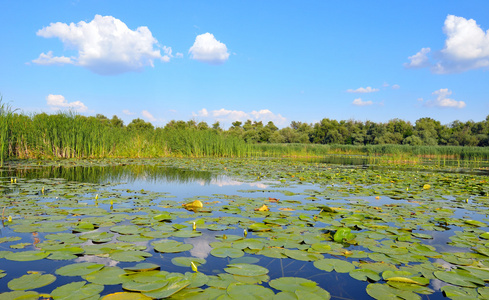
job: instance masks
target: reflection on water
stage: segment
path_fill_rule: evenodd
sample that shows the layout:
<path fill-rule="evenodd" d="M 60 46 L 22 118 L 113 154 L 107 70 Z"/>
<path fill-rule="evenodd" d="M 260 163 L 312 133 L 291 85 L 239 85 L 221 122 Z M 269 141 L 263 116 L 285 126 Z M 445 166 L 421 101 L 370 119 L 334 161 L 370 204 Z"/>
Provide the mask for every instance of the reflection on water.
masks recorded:
<path fill-rule="evenodd" d="M 216 241 L 215 236 L 216 235 L 211 232 L 207 231 L 204 231 L 202 235 L 197 237 L 190 238 L 184 239 L 184 242 L 188 244 L 192 244 L 194 248 L 190 250 L 190 252 L 192 256 L 204 259 L 208 257 L 212 248 L 209 243 Z"/>
<path fill-rule="evenodd" d="M 163 182 L 170 182 L 187 183 L 199 181 L 203 184 L 209 184 L 212 180 L 216 180 L 217 175 L 211 173 L 206 171 L 191 171 L 186 169 L 167 167 L 155 165 L 116 165 L 114 166 L 93 166 L 55 167 L 57 166 L 23 169 L 19 169 L 6 171 L 4 170 L 0 172 L 0 177 L 21 177 L 27 179 L 52 178 L 62 178 L 71 181 L 95 183 L 120 182 L 131 183 L 142 180 L 150 183 Z"/>

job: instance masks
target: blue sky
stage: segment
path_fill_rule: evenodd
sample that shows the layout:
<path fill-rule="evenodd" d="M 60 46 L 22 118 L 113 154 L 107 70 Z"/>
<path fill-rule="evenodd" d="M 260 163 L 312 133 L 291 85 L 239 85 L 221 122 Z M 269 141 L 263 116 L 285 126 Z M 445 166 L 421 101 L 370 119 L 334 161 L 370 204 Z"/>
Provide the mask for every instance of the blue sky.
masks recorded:
<path fill-rule="evenodd" d="M 225 129 L 235 120 L 271 120 L 280 127 L 288 126 L 291 121 L 318 122 L 323 118 L 383 122 L 396 118 L 414 122 L 421 117 L 431 117 L 446 125 L 453 121 L 484 120 L 489 113 L 489 1 L 425 1 L 83 1 L 20 1 L 2 0 L 0 4 L 0 92 L 5 102 L 25 113 L 54 113 L 60 110 L 73 109 L 84 115 L 104 114 L 110 118 L 116 114 L 128 124 L 133 118 L 142 118 L 160 127 L 172 120 L 220 121 Z"/>

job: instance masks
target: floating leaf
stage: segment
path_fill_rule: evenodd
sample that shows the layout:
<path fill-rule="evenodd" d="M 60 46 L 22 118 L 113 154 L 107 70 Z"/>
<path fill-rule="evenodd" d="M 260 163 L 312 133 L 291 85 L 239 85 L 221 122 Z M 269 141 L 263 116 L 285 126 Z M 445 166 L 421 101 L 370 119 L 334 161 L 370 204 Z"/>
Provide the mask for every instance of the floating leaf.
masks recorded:
<path fill-rule="evenodd" d="M 255 211 L 259 211 L 263 212 L 265 211 L 269 211 L 269 208 L 264 204 L 259 208 L 255 209 Z"/>
<path fill-rule="evenodd" d="M 13 279 L 8 282 L 8 287 L 12 290 L 25 290 L 34 289 L 48 285 L 55 281 L 56 277 L 51 274 L 47 274 L 36 273 L 24 275 L 19 278 Z"/>
<path fill-rule="evenodd" d="M 153 298 L 146 296 L 140 293 L 124 292 L 119 292 L 115 293 L 104 296 L 101 300 L 149 300 L 153 299 Z"/>
<path fill-rule="evenodd" d="M 176 293 L 186 287 L 190 285 L 190 281 L 186 279 L 183 279 L 179 277 L 171 277 L 166 281 L 167 285 L 159 289 L 148 292 L 143 292 L 143 294 L 152 298 L 166 298 Z"/>
<path fill-rule="evenodd" d="M 196 267 L 197 266 L 201 265 L 206 263 L 206 260 L 202 258 L 190 257 L 174 257 L 176 258 L 172 258 L 171 262 L 175 265 L 178 266 L 187 267 L 191 267 L 191 263 L 194 263 Z"/>
<path fill-rule="evenodd" d="M 366 289 L 368 295 L 376 299 L 382 300 L 385 299 L 421 299 L 421 297 L 413 292 L 400 290 L 396 289 L 385 284 L 373 283 L 375 284 L 369 284 Z"/>
<path fill-rule="evenodd" d="M 261 266 L 250 264 L 242 263 L 238 263 L 236 264 L 229 264 L 228 267 L 223 270 L 229 273 L 242 276 L 258 276 L 268 274 L 269 270 Z"/>
<path fill-rule="evenodd" d="M 275 279 L 269 282 L 269 284 L 271 287 L 281 291 L 295 293 L 300 290 L 315 294 L 323 299 L 330 299 L 330 294 L 326 291 L 317 286 L 316 282 L 307 279 L 296 277 L 280 277 L 282 278 Z"/>
<path fill-rule="evenodd" d="M 454 271 L 435 271 L 434 274 L 437 278 L 448 283 L 460 286 L 467 287 L 472 287 L 483 286 L 485 285 L 484 281 L 479 278 L 472 275 L 471 276 L 469 272 L 461 270 Z"/>
<path fill-rule="evenodd" d="M 51 297 L 56 300 L 80 300 L 89 298 L 97 295 L 104 290 L 104 285 L 94 284 L 88 284 L 84 281 L 80 281 L 78 282 L 74 282 L 63 285 L 58 287 L 51 292 Z"/>
<path fill-rule="evenodd" d="M 17 261 L 31 261 L 40 260 L 46 258 L 50 254 L 49 252 L 41 251 L 25 251 L 21 252 L 13 252 L 6 254 L 4 258 L 8 260 Z"/>
<path fill-rule="evenodd" d="M 33 291 L 11 291 L 13 292 L 8 292 L 0 293 L 0 299 L 5 300 L 15 299 L 15 300 L 19 299 L 26 300 L 38 300 L 40 296 L 37 292 Z"/>
<path fill-rule="evenodd" d="M 137 272 L 141 272 L 153 270 L 156 270 L 160 268 L 160 266 L 156 264 L 152 263 L 139 263 L 132 267 L 125 267 L 124 270 L 128 271 Z"/>
<path fill-rule="evenodd" d="M 355 266 L 353 265 L 349 262 L 344 260 L 336 259 L 322 259 L 314 262 L 314 266 L 319 269 L 325 271 L 330 272 L 334 269 L 336 272 L 341 273 L 347 273 L 355 269 Z"/>
<path fill-rule="evenodd" d="M 160 289 L 164 287 L 169 283 L 166 279 L 161 279 L 151 282 L 142 282 L 130 281 L 124 282 L 122 286 L 124 290 L 143 292 L 148 292 Z"/>
<path fill-rule="evenodd" d="M 368 269 L 354 269 L 349 272 L 349 275 L 353 278 L 363 281 L 367 281 L 368 279 L 372 281 L 379 281 L 381 278 L 381 276 L 376 272 L 372 270 Z"/>
<path fill-rule="evenodd" d="M 352 233 L 350 228 L 339 228 L 334 235 L 334 241 L 340 243 L 347 242 L 354 239 L 355 237 L 356 236 Z"/>
<path fill-rule="evenodd" d="M 99 264 L 90 262 L 85 262 L 81 263 L 77 263 L 61 267 L 55 271 L 56 274 L 64 276 L 81 276 L 86 275 L 99 270 L 103 268 L 104 266 L 103 264 Z"/>
<path fill-rule="evenodd" d="M 228 296 L 232 299 L 262 299 L 266 300 L 268 299 L 272 299 L 275 295 L 273 291 L 269 289 L 259 285 L 241 284 L 231 283 L 226 290 Z"/>
<path fill-rule="evenodd" d="M 129 280 L 121 275 L 125 274 L 124 270 L 117 267 L 105 267 L 98 271 L 82 276 L 86 280 L 93 283 L 107 285 L 113 285 L 120 284 Z"/>
<path fill-rule="evenodd" d="M 215 248 L 211 250 L 210 254 L 214 256 L 219 257 L 226 258 L 224 257 L 236 258 L 240 257 L 244 255 L 244 253 L 242 250 L 234 248 L 226 247 L 221 247 L 219 248 Z"/>
<path fill-rule="evenodd" d="M 314 261 L 319 260 L 324 258 L 323 255 L 316 253 L 307 252 L 302 250 L 296 250 L 284 249 L 283 253 L 287 256 L 293 259 L 304 261 Z"/>
<path fill-rule="evenodd" d="M 156 242 L 151 243 L 156 251 L 160 252 L 171 253 L 175 253 L 187 251 L 192 249 L 194 245 L 188 244 L 184 244 L 181 242 L 176 241 L 172 240 L 166 240 L 168 241 L 160 242 L 156 243 Z"/>

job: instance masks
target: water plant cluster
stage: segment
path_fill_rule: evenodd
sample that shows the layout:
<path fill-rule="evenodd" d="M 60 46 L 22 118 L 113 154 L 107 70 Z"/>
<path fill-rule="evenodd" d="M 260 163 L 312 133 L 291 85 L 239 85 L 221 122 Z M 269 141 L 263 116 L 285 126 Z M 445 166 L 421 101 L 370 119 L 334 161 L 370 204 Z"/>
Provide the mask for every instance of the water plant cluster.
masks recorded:
<path fill-rule="evenodd" d="M 29 177 L 26 170 L 2 178 L 0 204 L 3 208 L 0 243 L 0 291 L 0 299 L 37 299 L 41 297 L 57 299 L 129 299 L 328 299 L 332 297 L 347 299 L 433 299 L 487 299 L 489 295 L 489 232 L 487 215 L 489 207 L 489 184 L 487 175 L 452 172 L 448 169 L 428 167 L 405 168 L 401 166 L 386 168 L 369 168 L 273 159 L 203 159 L 170 158 L 154 160 L 61 161 L 41 162 L 49 168 L 90 168 L 97 164 L 101 168 L 117 170 L 115 178 L 124 178 L 121 164 L 137 177 L 144 178 L 148 172 L 159 168 L 171 170 L 170 180 L 187 178 L 183 187 L 185 194 L 129 188 L 105 181 L 76 181 L 52 177 L 51 173 Z M 203 193 L 188 188 L 192 171 L 196 171 L 196 182 L 222 180 L 238 187 L 232 193 Z M 25 170 L 38 167 L 38 161 L 22 162 L 9 162 L 11 170 Z"/>
<path fill-rule="evenodd" d="M 438 121 L 428 118 L 418 119 L 414 125 L 397 119 L 384 123 L 349 121 L 339 121 L 324 119 L 315 124 L 310 124 L 293 121 L 289 127 L 279 129 L 271 122 L 265 125 L 261 122 L 248 121 L 244 123 L 237 121 L 227 130 L 223 130 L 217 122 L 210 126 L 206 122 L 185 121 L 171 121 L 163 127 L 155 128 L 152 124 L 141 119 L 135 119 L 126 126 L 116 115 L 110 119 L 102 115 L 85 117 L 74 112 L 59 112 L 55 114 L 40 113 L 29 115 L 19 113 L 0 100 L 0 166 L 6 158 L 62 158 L 153 157 L 182 156 L 201 157 L 206 156 L 225 157 L 277 156 L 288 155 L 319 156 L 334 153 L 341 153 L 371 155 L 434 156 L 455 159 L 489 159 L 489 129 L 489 119 L 476 123 L 471 121 L 464 123 L 455 121 L 448 125 L 441 125 Z"/>

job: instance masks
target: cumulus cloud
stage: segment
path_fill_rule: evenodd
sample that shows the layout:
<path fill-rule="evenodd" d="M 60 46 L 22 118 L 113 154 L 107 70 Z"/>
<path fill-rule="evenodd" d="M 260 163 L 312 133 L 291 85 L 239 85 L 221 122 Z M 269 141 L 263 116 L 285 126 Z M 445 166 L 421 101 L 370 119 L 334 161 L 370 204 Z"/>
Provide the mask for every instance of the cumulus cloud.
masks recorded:
<path fill-rule="evenodd" d="M 399 89 L 400 87 L 401 86 L 397 84 L 393 84 L 395 85 L 392 85 L 392 89 Z"/>
<path fill-rule="evenodd" d="M 430 67 L 432 72 L 440 74 L 455 73 L 463 72 L 474 69 L 489 67 L 489 30 L 485 31 L 472 19 L 467 20 L 465 18 L 452 15 L 448 15 L 444 22 L 443 31 L 446 36 L 445 44 L 444 48 L 433 55 L 434 62 L 430 63 L 427 55 L 430 48 L 424 48 L 416 54 L 410 57 L 410 63 L 404 64 L 407 67 Z"/>
<path fill-rule="evenodd" d="M 53 53 L 54 52 L 50 51 L 46 54 L 42 52 L 39 57 L 36 59 L 31 61 L 33 62 L 40 65 L 57 65 L 68 64 L 72 64 L 74 63 L 73 58 L 71 58 L 63 56 L 57 57 L 53 57 Z"/>
<path fill-rule="evenodd" d="M 457 101 L 453 99 L 449 98 L 449 97 L 452 93 L 453 92 L 447 89 L 440 89 L 434 92 L 431 94 L 436 96 L 436 100 L 427 102 L 427 105 L 430 106 L 443 107 L 441 108 L 449 107 L 456 108 L 460 109 L 465 107 L 466 103 L 463 101 Z"/>
<path fill-rule="evenodd" d="M 354 101 L 352 103 L 353 105 L 358 106 L 368 106 L 373 104 L 373 102 L 371 101 L 364 101 L 360 98 L 356 98 L 358 99 L 354 99 Z"/>
<path fill-rule="evenodd" d="M 357 89 L 348 89 L 347 92 L 352 93 L 367 93 L 376 92 L 380 90 L 369 86 L 365 88 L 361 87 Z"/>
<path fill-rule="evenodd" d="M 218 110 L 209 111 L 204 108 L 197 113 L 191 114 L 195 117 L 210 118 L 217 121 L 226 123 L 230 123 L 235 121 L 239 121 L 243 122 L 247 120 L 269 122 L 267 121 L 271 121 L 278 125 L 285 125 L 287 120 L 287 119 L 280 114 L 276 114 L 271 111 L 267 109 L 260 110 L 256 111 L 247 112 L 235 110 L 229 110 L 222 108 Z"/>
<path fill-rule="evenodd" d="M 411 61 L 408 63 L 404 63 L 404 67 L 409 68 L 422 68 L 430 66 L 429 58 L 428 57 L 428 53 L 432 50 L 429 48 L 422 48 L 419 52 L 412 56 L 407 57 Z"/>
<path fill-rule="evenodd" d="M 80 101 L 68 102 L 65 98 L 65 97 L 61 95 L 56 95 L 50 94 L 46 97 L 47 105 L 50 106 L 52 110 L 69 109 L 75 110 L 81 112 L 87 111 L 88 108 L 85 105 L 85 104 Z"/>
<path fill-rule="evenodd" d="M 125 109 L 122 111 L 125 115 L 133 115 L 136 113 L 129 111 L 131 110 Z"/>
<path fill-rule="evenodd" d="M 151 122 L 155 122 L 157 120 L 151 113 L 146 110 L 143 110 L 141 113 L 143 117 L 150 121 Z"/>
<path fill-rule="evenodd" d="M 229 56 L 228 50 L 225 44 L 217 40 L 212 33 L 206 33 L 197 36 L 193 45 L 188 52 L 191 58 L 203 62 L 215 65 L 223 64 L 224 62 L 228 60 Z"/>
<path fill-rule="evenodd" d="M 83 21 L 69 24 L 58 22 L 38 30 L 37 35 L 46 38 L 59 38 L 67 49 L 72 49 L 78 52 L 78 57 L 53 56 L 52 50 L 46 54 L 42 53 L 39 57 L 31 62 L 42 65 L 63 64 L 72 64 L 84 67 L 100 75 L 112 75 L 134 71 L 142 71 L 145 66 L 154 66 L 154 60 L 160 60 L 167 63 L 173 55 L 170 47 L 163 46 L 159 49 L 158 41 L 153 37 L 151 32 L 145 25 L 133 30 L 129 29 L 125 23 L 118 19 L 111 16 L 96 15 L 92 21 L 88 23 Z"/>

